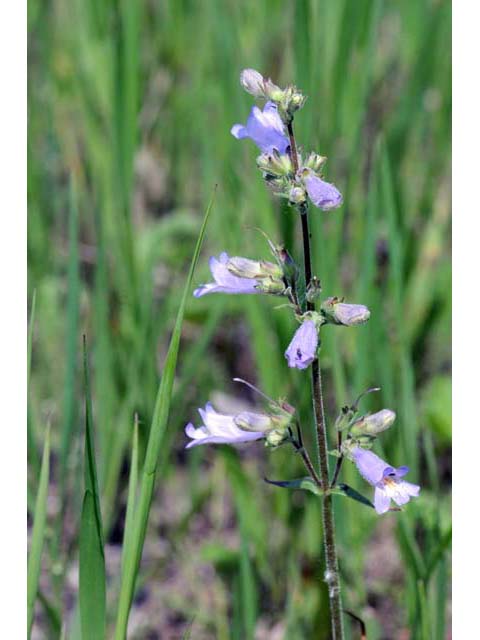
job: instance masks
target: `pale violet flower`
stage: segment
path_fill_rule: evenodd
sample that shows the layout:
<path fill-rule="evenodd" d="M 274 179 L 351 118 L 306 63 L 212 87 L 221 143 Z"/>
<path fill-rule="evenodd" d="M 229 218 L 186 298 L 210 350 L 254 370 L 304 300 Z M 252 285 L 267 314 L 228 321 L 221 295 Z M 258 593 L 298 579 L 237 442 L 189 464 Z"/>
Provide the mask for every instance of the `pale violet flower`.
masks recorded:
<path fill-rule="evenodd" d="M 285 154 L 290 143 L 288 138 L 285 134 L 285 127 L 278 113 L 277 107 L 273 102 L 269 101 L 265 105 L 263 111 L 257 106 L 253 107 L 247 120 L 246 125 L 236 124 L 232 127 L 231 132 L 234 137 L 238 139 L 249 138 L 259 147 L 262 152 L 272 153 L 275 148 L 281 154 Z"/>
<path fill-rule="evenodd" d="M 249 412 L 245 412 L 238 414 L 238 416 L 218 413 L 214 408 L 211 403 L 207 403 L 204 409 L 199 408 L 199 412 L 203 422 L 202 426 L 196 429 L 192 423 L 187 424 L 185 428 L 185 432 L 188 437 L 192 439 L 185 447 L 188 448 L 205 444 L 238 444 L 257 440 L 265 438 L 265 429 L 271 426 L 271 420 L 266 416 Z M 245 426 L 250 426 L 257 429 L 264 429 L 259 431 L 251 430 L 246 430 Z M 242 428 L 239 427 L 236 420 L 242 423 Z"/>
<path fill-rule="evenodd" d="M 215 282 L 202 285 L 195 290 L 193 295 L 198 298 L 210 293 L 215 293 L 219 292 L 231 294 L 253 294 L 263 292 L 258 288 L 259 284 L 256 279 L 239 277 L 231 273 L 227 266 L 230 259 L 227 253 L 224 252 L 220 254 L 219 258 L 211 257 L 209 261 L 210 270 Z"/>
<path fill-rule="evenodd" d="M 318 332 L 315 324 L 311 319 L 306 319 L 297 330 L 292 340 L 285 353 L 289 367 L 294 367 L 300 369 L 305 369 L 312 363 L 316 356 L 318 341 Z"/>
<path fill-rule="evenodd" d="M 397 505 L 401 506 L 409 502 L 411 497 L 418 497 L 420 490 L 420 486 L 401 480 L 409 471 L 408 466 L 402 466 L 398 468 L 393 467 L 384 461 L 371 451 L 358 447 L 354 447 L 350 452 L 359 472 L 368 483 L 375 487 L 374 502 L 375 509 L 378 514 L 382 514 L 388 511 L 390 507 L 390 503 L 392 498 Z"/>
<path fill-rule="evenodd" d="M 309 198 L 315 206 L 325 211 L 331 210 L 341 206 L 343 199 L 342 195 L 334 185 L 326 182 L 314 174 L 311 173 L 304 178 L 304 182 Z"/>

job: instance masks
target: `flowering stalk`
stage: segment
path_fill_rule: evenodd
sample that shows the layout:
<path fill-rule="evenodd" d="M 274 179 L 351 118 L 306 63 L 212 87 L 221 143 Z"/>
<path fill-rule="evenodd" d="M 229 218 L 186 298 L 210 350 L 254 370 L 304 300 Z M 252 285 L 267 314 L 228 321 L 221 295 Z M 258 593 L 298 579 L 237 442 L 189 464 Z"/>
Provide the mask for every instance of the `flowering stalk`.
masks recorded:
<path fill-rule="evenodd" d="M 281 306 L 289 308 L 300 324 L 284 354 L 289 366 L 301 370 L 310 368 L 314 419 L 314 449 L 312 459 L 303 444 L 301 429 L 293 407 L 284 400 L 274 401 L 247 382 L 237 379 L 258 392 L 267 402 L 267 408 L 260 413 L 247 411 L 231 415 L 218 413 L 209 402 L 204 409 L 199 409 L 203 424 L 196 429 L 190 422 L 186 427 L 186 434 L 191 440 L 187 448 L 208 444 L 227 444 L 238 446 L 255 441 L 263 441 L 269 449 L 290 443 L 301 457 L 311 479 L 271 482 L 278 486 L 311 490 L 322 497 L 322 514 L 326 570 L 325 577 L 328 587 L 333 640 L 343 640 L 343 624 L 332 495 L 339 492 L 374 509 L 380 515 L 392 510 L 391 500 L 401 507 L 419 495 L 420 487 L 402 479 L 408 471 L 408 466 L 394 467 L 369 450 L 378 435 L 390 427 L 395 419 L 395 413 L 389 409 L 358 417 L 358 404 L 363 395 L 379 389 L 374 387 L 363 392 L 351 406 L 344 406 L 335 422 L 337 463 L 331 482 L 328 461 L 328 442 L 323 397 L 321 370 L 319 361 L 320 331 L 323 325 L 356 327 L 368 321 L 371 312 L 365 305 L 347 303 L 337 296 L 324 299 L 316 310 L 315 303 L 322 291 L 319 279 L 312 274 L 312 266 L 308 212 L 308 199 L 317 208 L 326 212 L 340 207 L 344 197 L 334 185 L 323 180 L 321 170 L 326 158 L 314 152 L 305 155 L 303 150 L 298 151 L 293 129 L 294 113 L 305 104 L 306 97 L 292 84 L 282 89 L 253 69 L 245 69 L 241 75 L 241 84 L 250 94 L 267 101 L 263 109 L 253 106 L 245 125 L 235 124 L 230 131 L 236 139 L 250 138 L 262 152 L 256 161 L 267 187 L 278 196 L 286 199 L 299 212 L 302 228 L 303 249 L 304 295 L 300 296 L 297 285 L 299 272 L 297 265 L 284 245 L 277 246 L 267 238 L 275 263 L 236 256 L 231 257 L 225 252 L 210 259 L 210 268 L 214 281 L 200 286 L 194 293 L 197 298 L 212 293 L 241 294 L 268 294 L 285 298 L 289 303 Z M 337 483 L 344 459 L 352 461 L 365 481 L 374 487 L 374 503 L 347 485 Z M 298 432 L 294 437 L 293 424 Z"/>
<path fill-rule="evenodd" d="M 325 557 L 326 564 L 325 577 L 328 587 L 331 616 L 332 634 L 333 640 L 342 640 L 344 636 L 343 628 L 341 594 L 335 534 L 335 527 L 332 496 L 329 492 L 329 476 L 328 449 L 321 372 L 318 356 L 312 363 L 311 374 L 314 415 L 316 427 L 316 442 L 315 457 L 319 470 L 321 488 L 324 493 L 322 511 Z M 310 236 L 308 220 L 308 205 L 306 201 L 298 206 L 301 219 L 304 256 L 304 265 L 305 287 L 307 288 L 312 279 L 312 264 L 310 246 Z M 290 143 L 290 152 L 294 169 L 298 172 L 298 157 L 292 121 L 287 126 Z M 315 307 L 314 302 L 307 300 L 307 311 L 314 311 Z"/>

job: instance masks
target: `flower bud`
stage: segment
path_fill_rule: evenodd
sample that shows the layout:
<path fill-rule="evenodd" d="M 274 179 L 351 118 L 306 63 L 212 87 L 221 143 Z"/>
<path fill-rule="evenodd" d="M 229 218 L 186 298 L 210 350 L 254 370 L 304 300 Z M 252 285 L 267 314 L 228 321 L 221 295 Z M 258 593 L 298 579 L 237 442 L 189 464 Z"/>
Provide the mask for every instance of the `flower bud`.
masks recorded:
<path fill-rule="evenodd" d="M 274 429 L 266 434 L 266 445 L 273 448 L 279 446 L 284 440 L 288 438 L 288 432 L 286 429 L 282 430 L 278 429 Z"/>
<path fill-rule="evenodd" d="M 272 278 L 281 279 L 283 275 L 283 272 L 280 266 L 266 261 L 257 261 L 242 257 L 235 256 L 230 258 L 227 264 L 228 271 L 238 277 L 255 279 Z"/>
<path fill-rule="evenodd" d="M 393 423 L 396 417 L 395 412 L 389 409 L 384 409 L 373 414 L 364 416 L 355 422 L 349 432 L 354 436 L 362 436 L 364 435 L 375 436 L 389 428 Z"/>
<path fill-rule="evenodd" d="M 319 280 L 316 276 L 313 276 L 310 282 L 307 287 L 306 294 L 306 298 L 308 302 L 314 302 L 319 296 L 322 290 L 321 284 Z"/>
<path fill-rule="evenodd" d="M 370 311 L 366 306 L 357 304 L 348 304 L 341 302 L 338 298 L 335 297 L 329 298 L 322 304 L 321 308 L 326 318 L 327 322 L 347 326 L 356 326 L 366 323 L 370 317 Z"/>
<path fill-rule="evenodd" d="M 256 97 L 264 97 L 264 78 L 260 73 L 253 69 L 244 69 L 240 75 L 240 82 L 242 86 L 247 92 Z"/>
<path fill-rule="evenodd" d="M 288 154 L 280 154 L 276 148 L 270 153 L 264 153 L 257 157 L 257 167 L 265 173 L 274 176 L 286 176 L 293 173 L 293 167 L 291 159 Z"/>
<path fill-rule="evenodd" d="M 306 159 L 303 165 L 303 168 L 307 168 L 311 169 L 316 173 L 320 172 L 320 171 L 327 159 L 327 158 L 318 154 L 314 152 L 311 152 Z"/>
<path fill-rule="evenodd" d="M 304 203 L 306 200 L 306 193 L 302 188 L 298 187 L 294 187 L 290 189 L 288 196 L 290 205 L 296 205 Z"/>

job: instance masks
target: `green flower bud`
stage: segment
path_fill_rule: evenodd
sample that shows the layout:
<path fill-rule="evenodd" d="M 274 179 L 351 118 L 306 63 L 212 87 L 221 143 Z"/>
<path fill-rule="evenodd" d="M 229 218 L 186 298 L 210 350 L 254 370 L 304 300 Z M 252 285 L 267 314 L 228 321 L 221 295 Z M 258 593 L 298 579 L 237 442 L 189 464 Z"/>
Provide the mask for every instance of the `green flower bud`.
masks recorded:
<path fill-rule="evenodd" d="M 287 439 L 289 435 L 287 430 L 275 429 L 266 434 L 266 446 L 271 447 L 276 447 L 283 443 Z"/>
<path fill-rule="evenodd" d="M 308 168 L 313 170 L 314 172 L 319 173 L 325 162 L 326 162 L 327 158 L 318 154 L 312 151 L 308 156 L 303 164 L 303 168 Z M 310 175 L 305 172 L 302 173 L 305 175 Z"/>
<path fill-rule="evenodd" d="M 293 167 L 291 159 L 288 154 L 281 154 L 275 149 L 270 153 L 264 153 L 257 157 L 257 166 L 259 169 L 267 174 L 274 176 L 286 176 L 293 173 Z"/>
<path fill-rule="evenodd" d="M 306 298 L 308 302 L 314 302 L 319 296 L 322 290 L 321 284 L 319 280 L 316 276 L 313 276 L 312 279 L 308 285 L 306 293 Z"/>
<path fill-rule="evenodd" d="M 350 430 L 351 436 L 374 436 L 388 429 L 392 425 L 395 420 L 396 416 L 395 412 L 389 409 L 384 409 L 373 414 L 367 415 L 354 422 Z"/>
<path fill-rule="evenodd" d="M 290 205 L 296 205 L 304 203 L 306 200 L 306 192 L 300 187 L 294 187 L 290 189 L 288 196 Z"/>

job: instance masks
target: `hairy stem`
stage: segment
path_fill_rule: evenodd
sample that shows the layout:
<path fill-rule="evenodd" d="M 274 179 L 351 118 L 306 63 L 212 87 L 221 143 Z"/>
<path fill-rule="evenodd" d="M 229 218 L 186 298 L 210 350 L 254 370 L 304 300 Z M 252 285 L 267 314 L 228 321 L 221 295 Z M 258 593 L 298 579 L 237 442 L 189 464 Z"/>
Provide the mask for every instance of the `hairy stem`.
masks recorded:
<path fill-rule="evenodd" d="M 336 547 L 335 530 L 332 496 L 329 492 L 329 479 L 328 448 L 320 364 L 318 357 L 311 365 L 313 404 L 317 439 L 316 456 L 318 464 L 321 487 L 324 492 L 322 510 L 326 567 L 325 580 L 328 586 L 333 640 L 344 640 L 342 612 L 338 563 Z M 301 215 L 304 256 L 305 286 L 306 290 L 312 278 L 312 264 L 310 246 L 310 236 L 308 220 L 308 205 L 305 203 L 298 208 Z M 295 173 L 298 171 L 298 157 L 292 122 L 287 125 L 290 143 L 290 152 Z M 314 310 L 314 303 L 307 301 L 307 310 Z"/>

